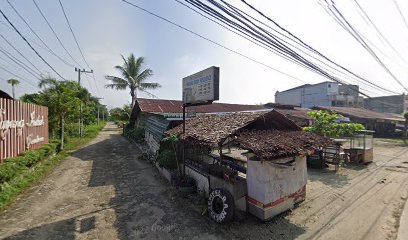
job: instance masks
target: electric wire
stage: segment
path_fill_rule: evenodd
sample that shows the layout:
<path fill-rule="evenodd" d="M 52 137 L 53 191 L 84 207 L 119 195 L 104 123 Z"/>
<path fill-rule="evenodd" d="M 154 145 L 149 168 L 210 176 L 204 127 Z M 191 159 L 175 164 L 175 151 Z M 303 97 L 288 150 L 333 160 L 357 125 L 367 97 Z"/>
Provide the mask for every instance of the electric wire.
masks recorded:
<path fill-rule="evenodd" d="M 32 0 L 38 11 L 41 15 L 42 17 L 45 21 L 55 37 L 61 46 L 65 51 L 70 58 L 79 66 L 82 68 L 81 64 L 77 63 L 79 62 L 75 60 L 71 54 L 67 49 L 53 28 L 48 20 L 45 16 L 41 9 L 35 0 Z"/>
<path fill-rule="evenodd" d="M 397 0 L 393 0 L 394 4 L 396 7 L 406 28 L 408 29 L 408 22 L 403 13 L 401 10 L 401 9 L 398 3 L 397 4 Z"/>
<path fill-rule="evenodd" d="M 314 48 L 302 40 L 285 28 L 283 27 L 275 21 L 246 1 L 245 0 L 241 0 L 244 4 L 272 23 L 280 29 L 291 37 L 297 42 L 305 47 L 323 58 L 332 63 L 351 74 L 360 79 L 371 84 L 371 85 L 382 88 L 383 90 L 388 92 L 397 93 L 397 92 L 389 90 L 374 83 L 370 81 L 342 66 L 336 63 Z"/>
<path fill-rule="evenodd" d="M 375 31 L 379 37 L 381 39 L 386 43 L 400 59 L 406 63 L 408 62 L 405 59 L 396 49 L 391 43 L 388 39 L 380 30 L 374 22 L 369 16 L 362 6 L 359 4 L 357 0 L 353 0 L 356 5 L 361 12 L 363 16 L 362 17 L 367 19 L 370 24 L 369 24 Z M 332 1 L 333 3 L 334 5 L 334 1 Z"/>
<path fill-rule="evenodd" d="M 91 69 L 90 65 L 88 63 L 85 58 L 82 50 L 76 37 L 72 28 L 69 20 L 66 13 L 62 3 L 61 0 L 59 0 L 59 5 L 60 3 L 61 9 L 62 11 L 68 26 L 73 37 L 77 47 L 84 61 L 87 66 L 87 67 Z"/>
<path fill-rule="evenodd" d="M 345 84 L 345 82 L 329 74 L 318 66 L 311 62 L 306 60 L 300 55 L 279 41 L 274 36 L 269 34 L 269 35 L 273 40 L 268 42 L 270 43 L 280 51 L 282 51 L 290 56 L 294 59 L 302 63 L 308 67 L 308 69 L 311 69 L 324 77 L 331 79 L 333 81 L 343 84 Z M 245 22 L 240 19 L 239 19 L 234 15 L 227 11 L 225 11 L 225 8 L 218 3 L 214 1 L 210 0 L 207 1 L 211 3 L 215 6 L 239 21 L 247 27 L 249 28 L 249 30 L 256 34 L 261 34 L 259 31 L 250 26 Z M 190 3 L 193 0 L 188 0 L 186 1 Z M 263 31 L 264 31 L 264 29 L 257 27 Z M 263 36 L 262 40 L 266 38 Z M 249 20 L 245 18 L 246 22 L 247 21 Z M 194 1 L 197 2 L 201 2 L 199 1 Z M 251 24 L 253 24 L 252 21 Z"/>
<path fill-rule="evenodd" d="M 36 78 L 39 79 L 41 75 L 38 74 L 33 71 L 24 63 L 20 60 L 15 57 L 6 50 L 0 46 L 0 52 L 15 63 L 17 65 Z"/>
<path fill-rule="evenodd" d="M 72 68 L 76 67 L 75 66 L 65 60 L 52 50 L 44 41 L 36 32 L 30 25 L 22 16 L 19 12 L 12 4 L 9 0 L 7 0 L 7 1 L 10 6 L 14 11 L 18 17 L 22 20 L 29 29 L 36 37 L 45 47 L 47 51 L 53 55 L 66 65 Z M 39 44 L 37 43 L 35 44 L 39 46 Z M 7 25 L 6 25 L 6 26 L 10 27 Z M 43 47 L 42 47 L 43 49 L 45 48 Z"/>
<path fill-rule="evenodd" d="M 41 71 L 24 55 L 12 44 L 0 33 L 0 37 L 15 51 L 31 65 L 34 69 L 33 70 L 30 66 L 29 69 L 32 71 L 37 73 L 35 74 L 41 75 Z M 37 72 L 34 70 L 35 68 L 37 71 Z"/>
<path fill-rule="evenodd" d="M 69 20 L 67 16 L 66 12 L 61 0 L 59 0 L 59 3 L 64 16 L 71 33 L 73 37 L 77 47 L 85 63 L 89 69 L 92 69 L 88 63 L 84 55 L 79 43 L 73 30 Z M 99 89 L 96 83 L 96 80 L 94 75 L 92 72 L 92 76 L 94 83 L 94 84 L 96 87 L 97 93 L 100 94 L 99 91 Z M 91 84 L 90 87 L 91 89 Z M 89 82 L 89 79 L 88 80 Z"/>
<path fill-rule="evenodd" d="M 49 68 L 61 78 L 65 80 L 67 80 L 59 73 L 43 58 L 37 51 L 28 41 L 20 32 L 13 24 L 4 13 L 0 8 L 0 12 L 5 19 L 13 28 L 18 34 L 27 44 L 36 54 Z"/>
<path fill-rule="evenodd" d="M 355 40 L 365 49 L 384 70 L 386 72 L 395 80 L 404 90 L 408 92 L 408 88 L 403 84 L 385 64 L 372 49 L 364 40 L 359 34 L 358 32 L 350 23 L 338 9 L 335 5 L 333 1 L 332 2 L 333 4 L 331 5 L 325 0 L 326 4 L 327 2 L 328 10 L 332 13 L 332 17 L 333 16 L 343 23 L 341 27 L 346 28 L 349 30 L 347 32 L 352 35 Z"/>
<path fill-rule="evenodd" d="M 238 29 L 233 25 L 224 18 L 224 19 L 218 15 L 214 14 L 213 11 L 209 11 L 210 8 L 205 4 L 201 3 L 197 3 L 196 1 L 186 1 L 188 2 L 206 13 L 211 16 L 244 34 L 246 36 L 243 36 L 235 31 L 202 14 L 196 10 L 178 0 L 174 0 L 177 2 L 187 7 L 202 16 L 210 20 L 224 28 L 244 38 L 253 43 L 266 49 L 267 50 L 279 55 L 290 61 L 300 65 L 304 67 L 305 65 L 291 59 L 286 55 L 280 53 L 270 48 L 265 42 L 261 42 L 257 39 L 253 37 L 244 32 L 240 29 Z M 276 38 L 293 47 L 312 58 L 320 62 L 326 66 L 333 69 L 338 72 L 336 73 L 324 67 L 320 67 L 329 72 L 333 74 L 342 74 L 348 78 L 351 76 L 346 76 L 346 74 L 328 65 L 328 64 L 313 56 L 287 41 L 275 35 Z M 363 84 L 368 85 L 359 79 L 355 80 Z M 262 30 L 270 35 L 271 33 L 263 29 Z M 306 68 L 310 70 L 314 70 L 307 66 Z M 256 19 L 250 16 L 252 19 L 256 20 Z M 378 88 L 382 90 L 379 86 Z M 248 14 L 245 15 L 249 16 Z M 272 29 L 275 31 L 277 30 Z"/>
<path fill-rule="evenodd" d="M 37 89 L 38 89 L 38 86 L 33 85 L 33 84 L 28 81 L 23 77 L 22 76 L 11 71 L 1 65 L 0 64 L 0 69 L 1 69 L 6 72 L 16 77 L 33 87 Z"/>
<path fill-rule="evenodd" d="M 137 5 L 126 0 L 120 0 L 123 2 L 138 9 L 164 21 L 179 28 L 205 40 L 211 42 L 211 43 L 227 50 L 258 64 L 263 65 L 263 66 L 280 73 L 288 77 L 295 79 L 304 83 L 305 83 L 305 81 L 298 78 L 289 74 L 272 67 L 264 63 L 245 55 L 228 47 L 223 45 L 208 38 L 191 30 L 184 27 L 168 19 L 158 15 L 152 12 Z"/>
<path fill-rule="evenodd" d="M 341 84 L 346 84 L 345 82 L 337 78 L 332 76 L 326 72 L 319 68 L 319 66 L 317 66 L 312 63 L 308 62 L 304 59 L 300 58 L 301 61 L 305 61 L 306 65 L 308 66 L 319 73 L 319 74 L 332 80 Z M 372 99 L 370 96 L 360 91 L 356 91 L 358 90 L 355 91 L 366 97 Z M 213 4 L 222 9 L 223 9 L 219 4 Z M 299 55 L 295 53 L 294 56 L 299 57 Z M 215 3 L 215 2 L 211 0 L 207 0 L 210 2 Z M 192 0 L 185 0 L 188 2 L 194 1 Z M 299 39 L 300 43 L 302 40 Z M 361 90 L 366 90 L 361 88 Z M 257 30 L 256 33 L 258 33 Z"/>

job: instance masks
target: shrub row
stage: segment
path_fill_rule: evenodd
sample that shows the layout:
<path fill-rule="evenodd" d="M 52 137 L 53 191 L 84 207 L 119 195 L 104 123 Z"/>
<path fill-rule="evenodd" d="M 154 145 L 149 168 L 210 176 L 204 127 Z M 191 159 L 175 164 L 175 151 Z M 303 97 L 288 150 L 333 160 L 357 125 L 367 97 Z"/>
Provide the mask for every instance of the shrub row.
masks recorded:
<path fill-rule="evenodd" d="M 144 132 L 145 132 L 143 128 L 137 127 L 132 129 L 127 126 L 125 126 L 124 131 L 124 136 L 128 138 L 133 140 L 138 143 L 142 143 L 144 140 Z"/>
<path fill-rule="evenodd" d="M 60 148 L 60 141 L 56 140 L 52 140 L 49 144 L 44 144 L 40 149 L 25 152 L 14 158 L 7 159 L 4 163 L 0 165 L 0 185 L 10 181 L 11 180 L 22 173 L 24 171 L 34 166 L 39 162 L 48 157 L 58 152 Z M 1 188 L 0 191 L 1 193 Z"/>

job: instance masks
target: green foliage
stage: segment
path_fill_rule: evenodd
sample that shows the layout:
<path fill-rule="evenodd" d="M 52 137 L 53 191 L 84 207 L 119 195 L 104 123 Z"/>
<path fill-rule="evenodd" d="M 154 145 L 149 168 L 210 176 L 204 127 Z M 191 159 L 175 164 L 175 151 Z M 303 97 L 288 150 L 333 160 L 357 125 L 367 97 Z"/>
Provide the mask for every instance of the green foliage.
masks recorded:
<path fill-rule="evenodd" d="M 170 170 L 177 169 L 178 164 L 177 166 L 176 157 L 174 151 L 170 149 L 164 149 L 160 151 L 157 158 L 157 161 L 160 167 L 163 167 Z"/>
<path fill-rule="evenodd" d="M 123 55 L 122 57 L 123 61 L 123 66 L 115 66 L 115 69 L 119 71 L 121 77 L 113 76 L 106 76 L 105 78 L 111 82 L 104 87 L 111 88 L 117 90 L 125 90 L 129 87 L 132 100 L 131 106 L 133 107 L 137 96 L 137 91 L 145 92 L 146 93 L 155 96 L 146 90 L 153 90 L 162 87 L 157 83 L 150 83 L 146 81 L 153 75 L 153 71 L 148 68 L 143 70 L 142 67 L 144 63 L 144 58 L 140 57 L 136 58 L 134 54 L 130 54 L 126 59 Z"/>
<path fill-rule="evenodd" d="M 176 136 L 170 136 L 165 138 L 164 138 L 161 143 L 158 153 L 157 161 L 160 167 L 165 167 L 163 168 L 174 170 L 172 169 L 177 169 L 179 168 L 177 160 L 177 152 L 175 142 L 177 138 Z"/>
<path fill-rule="evenodd" d="M 408 120 L 408 111 L 407 111 L 403 113 L 404 118 L 407 120 Z"/>
<path fill-rule="evenodd" d="M 50 132 L 52 137 L 57 132 L 61 134 L 64 133 L 72 137 L 78 136 L 78 122 L 80 110 L 80 105 L 82 102 L 82 116 L 84 124 L 87 125 L 97 122 L 97 118 L 98 108 L 101 118 L 103 111 L 107 117 L 107 110 L 105 106 L 101 105 L 98 98 L 91 96 L 87 89 L 80 86 L 77 82 L 71 81 L 58 81 L 51 77 L 47 77 L 40 80 L 39 86 L 42 88 L 42 91 L 32 94 L 25 94 L 20 99 L 24 102 L 32 103 L 40 105 L 47 106 L 49 111 L 48 115 Z M 61 132 L 62 124 L 64 124 L 63 132 Z"/>
<path fill-rule="evenodd" d="M 100 123 L 98 126 L 97 124 L 89 125 L 85 126 L 84 137 L 87 138 L 95 138 L 104 127 L 107 124 L 104 122 L 100 122 Z"/>
<path fill-rule="evenodd" d="M 52 155 L 53 154 L 58 152 L 58 148 L 59 144 L 53 141 L 52 143 L 44 145 L 39 149 L 26 152 L 22 153 L 21 155 L 14 158 L 8 159 L 2 164 L 0 166 L 0 186 L 6 182 L 10 181 L 12 179 L 16 176 L 20 174 L 20 172 L 32 167 L 42 160 Z"/>
<path fill-rule="evenodd" d="M 13 86 L 16 85 L 20 84 L 20 81 L 15 79 L 11 79 L 7 80 L 7 83 Z"/>
<path fill-rule="evenodd" d="M 119 125 L 118 123 L 123 122 L 125 122 L 129 120 L 132 109 L 131 105 L 130 104 L 126 104 L 121 108 L 114 108 L 109 111 L 110 118 L 108 118 L 112 121 L 113 121 Z"/>
<path fill-rule="evenodd" d="M 144 129 L 139 127 L 133 128 L 131 128 L 127 126 L 125 126 L 124 131 L 124 136 L 128 138 L 133 140 L 138 143 L 142 143 L 144 140 L 144 133 L 145 133 Z"/>
<path fill-rule="evenodd" d="M 42 146 L 39 150 L 28 151 L 21 154 L 15 158 L 6 160 L 0 167 L 0 210 L 6 207 L 10 203 L 25 189 L 40 179 L 54 166 L 76 149 L 90 141 L 95 134 L 94 129 L 102 129 L 105 124 L 103 123 L 99 125 L 89 126 L 87 130 L 92 129 L 82 138 L 71 138 L 69 137 L 64 151 L 60 152 L 59 151 L 61 143 L 59 140 L 50 140 L 50 143 Z M 55 155 L 54 153 L 59 153 Z"/>
<path fill-rule="evenodd" d="M 330 112 L 321 110 L 318 111 L 314 111 L 308 112 L 308 115 L 311 116 L 314 121 L 314 125 L 302 129 L 307 132 L 310 132 L 328 137 L 338 137 L 349 136 L 353 134 L 357 131 L 365 129 L 363 125 L 356 123 L 337 123 L 338 119 L 344 117 L 334 112 Z"/>

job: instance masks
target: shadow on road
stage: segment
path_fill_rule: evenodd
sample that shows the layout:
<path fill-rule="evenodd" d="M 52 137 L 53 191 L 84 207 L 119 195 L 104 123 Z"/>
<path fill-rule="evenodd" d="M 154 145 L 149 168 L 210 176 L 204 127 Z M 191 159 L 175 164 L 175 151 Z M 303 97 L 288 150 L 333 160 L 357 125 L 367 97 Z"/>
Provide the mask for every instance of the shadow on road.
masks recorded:
<path fill-rule="evenodd" d="M 319 181 L 326 185 L 328 185 L 335 188 L 340 188 L 348 184 L 349 184 L 350 178 L 349 180 L 349 176 L 340 174 L 330 170 L 324 169 L 308 169 L 308 181 L 312 182 L 317 181 Z"/>
<path fill-rule="evenodd" d="M 91 216 L 83 219 L 73 218 L 55 222 L 53 223 L 43 225 L 27 230 L 6 238 L 4 239 L 62 239 L 71 240 L 75 239 L 75 232 L 84 233 L 91 230 L 95 228 L 95 217 Z"/>
<path fill-rule="evenodd" d="M 306 232 L 303 228 L 291 223 L 284 215 L 279 216 L 268 222 L 264 223 L 249 215 L 241 222 L 237 221 L 227 225 L 218 225 L 195 209 L 188 200 L 182 198 L 158 175 L 158 171 L 150 164 L 138 159 L 139 151 L 123 137 L 115 133 L 110 133 L 111 129 L 105 129 L 104 134 L 109 135 L 107 139 L 88 146 L 73 153 L 73 156 L 84 161 L 92 161 L 92 169 L 88 187 L 109 186 L 114 186 L 115 192 L 107 207 L 115 211 L 116 219 L 114 223 L 114 228 L 119 239 L 138 239 L 142 238 L 167 239 L 292 239 Z M 98 222 L 91 213 L 84 216 L 69 219 L 44 225 L 21 232 L 8 239 L 74 239 L 76 234 L 84 233 L 98 227 Z"/>

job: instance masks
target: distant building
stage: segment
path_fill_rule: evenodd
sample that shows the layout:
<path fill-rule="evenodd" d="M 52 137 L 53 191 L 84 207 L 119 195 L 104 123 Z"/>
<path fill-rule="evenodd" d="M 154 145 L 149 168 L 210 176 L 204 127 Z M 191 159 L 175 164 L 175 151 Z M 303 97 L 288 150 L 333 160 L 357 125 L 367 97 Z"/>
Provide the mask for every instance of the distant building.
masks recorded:
<path fill-rule="evenodd" d="M 362 108 L 344 107 L 333 107 L 321 106 L 317 106 L 312 108 L 315 110 L 321 110 L 332 111 L 336 112 L 341 115 L 350 120 L 350 122 L 363 124 L 367 130 L 374 130 L 376 136 L 382 136 L 386 137 L 393 136 L 398 136 L 401 132 L 404 126 L 405 118 L 401 114 L 387 113 L 376 112 L 374 111 Z"/>
<path fill-rule="evenodd" d="M 397 95 L 387 96 L 368 98 L 364 99 L 364 108 L 372 110 L 378 112 L 393 113 L 400 114 L 406 111 L 408 111 L 408 95 L 403 94 L 401 95 Z"/>
<path fill-rule="evenodd" d="M 298 106 L 304 108 L 310 108 L 314 106 L 328 106 L 351 107 L 358 107 L 363 105 L 363 98 L 359 96 L 359 89 L 358 85 L 344 85 L 333 82 L 324 82 L 316 84 L 307 84 L 303 85 L 290 89 L 280 92 L 278 90 L 275 94 L 275 102 L 279 104 L 286 104 Z"/>

